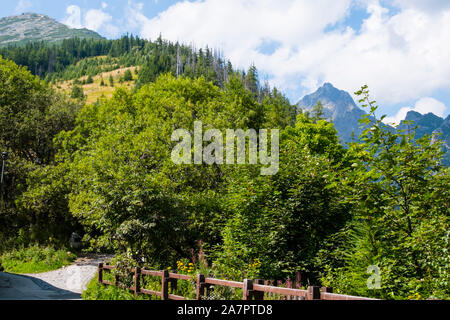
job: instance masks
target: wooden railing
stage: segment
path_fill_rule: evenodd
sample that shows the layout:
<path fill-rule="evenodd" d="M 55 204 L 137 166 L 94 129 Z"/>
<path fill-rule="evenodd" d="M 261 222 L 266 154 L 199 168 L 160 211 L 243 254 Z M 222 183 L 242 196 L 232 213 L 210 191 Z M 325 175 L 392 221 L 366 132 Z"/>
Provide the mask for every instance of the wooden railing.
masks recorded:
<path fill-rule="evenodd" d="M 212 278 L 207 278 L 201 274 L 197 274 L 196 281 L 196 300 L 202 300 L 207 296 L 213 286 L 221 286 L 242 289 L 243 300 L 264 300 L 264 294 L 277 295 L 285 296 L 285 300 L 375 300 L 377 299 L 346 295 L 332 293 L 332 289 L 324 287 L 310 286 L 305 291 L 304 289 L 292 288 L 292 282 L 288 281 L 286 285 L 291 287 L 284 287 L 269 285 L 270 281 L 264 280 L 256 280 L 246 279 L 242 282 L 223 280 Z M 133 278 L 134 286 L 124 288 L 132 292 L 135 296 L 142 294 L 159 296 L 163 300 L 187 300 L 185 297 L 174 294 L 177 288 L 178 280 L 192 281 L 194 277 L 186 275 L 169 272 L 168 270 L 160 271 L 155 271 L 138 268 L 128 268 L 130 275 L 133 274 Z M 109 285 L 120 286 L 119 277 L 116 275 L 113 282 L 102 279 L 104 271 L 110 271 L 115 269 L 116 267 L 101 263 L 98 264 L 98 283 Z M 141 287 L 141 279 L 145 276 L 161 277 L 161 291 L 149 290 Z M 275 285 L 279 283 L 275 280 Z"/>

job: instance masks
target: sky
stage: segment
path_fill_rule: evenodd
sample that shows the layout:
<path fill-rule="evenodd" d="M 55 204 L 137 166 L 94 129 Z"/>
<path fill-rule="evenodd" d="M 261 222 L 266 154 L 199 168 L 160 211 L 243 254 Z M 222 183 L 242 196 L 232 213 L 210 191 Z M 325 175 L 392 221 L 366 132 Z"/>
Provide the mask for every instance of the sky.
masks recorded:
<path fill-rule="evenodd" d="M 117 38 L 126 33 L 132 33 L 148 39 L 155 39 L 161 34 L 163 38 L 197 46 L 220 49 L 235 67 L 246 69 L 253 63 L 257 66 L 262 83 L 267 81 L 285 93 L 292 103 L 296 103 L 305 95 L 313 92 L 325 82 L 330 82 L 336 87 L 352 94 L 365 84 L 369 86 L 373 99 L 379 104 L 379 115 L 384 114 L 388 116 L 385 121 L 397 123 L 405 117 L 408 111 L 414 110 L 423 114 L 430 112 L 445 118 L 450 112 L 450 0 L 444 0 L 207 0 L 198 1 L 154 0 L 141 1 L 137 0 L 1 0 L 0 17 L 30 12 L 45 14 L 74 28 L 87 27 L 110 39 Z"/>

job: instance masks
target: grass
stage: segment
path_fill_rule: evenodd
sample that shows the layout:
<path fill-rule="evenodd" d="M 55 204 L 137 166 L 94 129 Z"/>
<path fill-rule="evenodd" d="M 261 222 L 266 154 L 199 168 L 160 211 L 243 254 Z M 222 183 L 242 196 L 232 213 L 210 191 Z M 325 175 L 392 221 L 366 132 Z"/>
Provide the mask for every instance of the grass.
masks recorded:
<path fill-rule="evenodd" d="M 98 283 L 96 278 L 93 278 L 88 285 L 87 289 L 82 293 L 82 299 L 85 300 L 148 300 L 152 299 L 155 300 L 155 297 L 144 295 L 138 295 L 138 297 L 134 297 L 134 294 L 133 294 L 127 290 L 119 288 L 112 286 L 106 286 Z"/>
<path fill-rule="evenodd" d="M 17 249 L 3 254 L 0 258 L 0 260 L 5 272 L 16 273 L 40 273 L 59 269 L 72 263 L 76 259 L 76 255 L 65 250 L 58 250 L 48 247 L 31 246 L 27 248 Z"/>
<path fill-rule="evenodd" d="M 107 98 L 111 98 L 116 88 L 120 87 L 124 87 L 128 89 L 132 89 L 135 81 L 137 77 L 134 72 L 139 68 L 134 66 L 135 67 L 126 67 L 107 72 L 104 72 L 92 77 L 94 82 L 90 84 L 79 85 L 83 90 L 85 95 L 87 96 L 86 103 L 89 104 L 96 102 L 99 98 L 103 96 Z M 57 81 L 56 88 L 60 91 L 70 94 L 73 86 L 73 80 L 68 81 L 58 82 Z M 131 71 L 133 77 L 133 81 L 129 81 L 120 83 L 120 80 L 128 69 Z M 112 75 L 114 82 L 114 86 L 110 87 L 109 78 Z M 80 82 L 87 79 L 89 77 L 85 76 L 78 79 Z M 100 86 L 102 78 L 106 86 Z"/>

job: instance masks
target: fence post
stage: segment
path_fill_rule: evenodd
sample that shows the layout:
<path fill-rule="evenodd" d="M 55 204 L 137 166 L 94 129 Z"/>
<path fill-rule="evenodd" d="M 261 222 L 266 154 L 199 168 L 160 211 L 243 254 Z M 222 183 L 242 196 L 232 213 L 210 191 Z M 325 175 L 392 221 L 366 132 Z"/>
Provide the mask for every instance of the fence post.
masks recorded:
<path fill-rule="evenodd" d="M 316 286 L 309 286 L 308 289 L 308 300 L 320 300 L 320 287 Z"/>
<path fill-rule="evenodd" d="M 103 283 L 103 263 L 99 263 L 98 266 L 98 273 L 97 277 L 98 283 Z"/>
<path fill-rule="evenodd" d="M 205 288 L 205 276 L 201 274 L 197 274 L 197 293 L 196 298 L 197 300 L 201 300 L 201 298 L 204 294 Z"/>
<path fill-rule="evenodd" d="M 296 289 L 301 289 L 302 285 L 301 281 L 302 281 L 301 273 L 299 270 L 296 274 L 296 280 L 295 278 L 296 285 Z"/>
<path fill-rule="evenodd" d="M 271 284 L 271 286 L 277 287 L 278 285 L 278 281 L 276 280 L 270 280 Z M 270 296 L 276 298 L 277 296 L 277 294 L 273 293 L 270 294 Z M 278 301 L 278 298 L 277 299 Z"/>
<path fill-rule="evenodd" d="M 175 294 L 175 293 L 177 289 L 177 287 L 178 279 L 172 279 L 171 289 L 173 294 Z"/>
<path fill-rule="evenodd" d="M 253 295 L 253 281 L 250 279 L 244 279 L 243 284 L 243 300 L 251 300 Z"/>
<path fill-rule="evenodd" d="M 322 287 L 321 289 L 321 293 L 332 293 L 333 291 L 331 287 Z M 321 298 L 322 300 L 322 296 L 321 294 Z"/>
<path fill-rule="evenodd" d="M 293 283 L 291 279 L 292 278 L 288 278 L 286 281 L 286 288 L 291 288 L 292 290 L 293 286 Z M 287 295 L 286 298 L 286 300 L 292 300 L 292 296 L 291 295 Z"/>
<path fill-rule="evenodd" d="M 178 279 L 174 278 L 170 278 L 170 293 L 174 294 L 177 289 L 177 285 Z M 173 273 L 177 273 L 176 271 L 172 271 Z"/>
<path fill-rule="evenodd" d="M 134 281 L 134 296 L 137 297 L 140 292 L 140 281 L 141 269 L 138 267 L 135 268 Z"/>
<path fill-rule="evenodd" d="M 162 273 L 162 284 L 161 299 L 164 300 L 168 300 L 168 286 L 169 274 L 168 270 L 163 270 Z"/>
<path fill-rule="evenodd" d="M 253 295 L 255 300 L 264 300 L 264 292 L 262 291 L 254 291 Z M 265 284 L 265 281 L 261 279 L 257 279 L 254 281 L 256 284 L 263 285 Z"/>

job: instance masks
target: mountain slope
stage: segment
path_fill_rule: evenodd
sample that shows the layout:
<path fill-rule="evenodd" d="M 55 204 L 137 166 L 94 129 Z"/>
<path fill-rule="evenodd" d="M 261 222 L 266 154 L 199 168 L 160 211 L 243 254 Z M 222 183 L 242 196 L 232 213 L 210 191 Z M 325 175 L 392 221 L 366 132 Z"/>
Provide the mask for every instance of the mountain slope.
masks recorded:
<path fill-rule="evenodd" d="M 320 101 L 323 106 L 324 117 L 333 122 L 338 132 L 339 136 L 344 143 L 352 141 L 352 133 L 354 134 L 354 138 L 357 139 L 363 130 L 360 128 L 359 119 L 366 113 L 357 106 L 348 92 L 335 88 L 331 83 L 326 83 L 315 92 L 306 96 L 297 103 L 297 107 L 309 112 Z M 450 115 L 445 120 L 431 113 L 423 115 L 411 110 L 397 128 L 397 130 L 404 130 L 408 129 L 408 124 L 404 121 L 412 121 L 411 128 L 417 127 L 415 138 L 418 139 L 426 135 L 440 134 L 439 139 L 443 141 L 443 149 L 446 153 L 443 160 L 444 165 L 450 166 Z M 388 127 L 394 130 L 394 128 Z"/>
<path fill-rule="evenodd" d="M 408 128 L 408 126 L 404 121 L 412 121 L 413 123 L 412 128 L 417 126 L 415 138 L 417 139 L 422 137 L 425 135 L 432 135 L 434 131 L 440 127 L 444 123 L 444 119 L 437 116 L 432 113 L 430 113 L 423 115 L 417 112 L 413 111 L 409 111 L 406 116 L 405 120 L 402 121 L 398 127 L 399 130 L 404 130 Z"/>
<path fill-rule="evenodd" d="M 315 92 L 306 96 L 297 103 L 298 108 L 309 111 L 320 101 L 323 106 L 324 117 L 333 122 L 342 141 L 346 143 L 352 141 L 352 132 L 357 139 L 361 132 L 359 123 L 359 119 L 366 113 L 357 106 L 348 92 L 335 88 L 331 83 L 326 83 Z"/>
<path fill-rule="evenodd" d="M 102 39 L 102 37 L 96 32 L 86 29 L 73 29 L 47 16 L 33 13 L 27 13 L 17 16 L 12 16 L 0 19 L 0 47 L 12 44 L 22 45 L 29 42 L 38 41 L 56 42 L 65 39 L 77 37 L 82 39 L 87 38 Z"/>
<path fill-rule="evenodd" d="M 405 121 L 412 121 L 411 128 L 417 127 L 415 131 L 415 138 L 418 139 L 426 135 L 431 135 L 436 134 L 436 137 L 443 142 L 443 151 L 446 152 L 444 156 L 443 162 L 446 166 L 450 166 L 450 115 L 445 119 L 439 117 L 431 113 L 423 115 L 419 113 L 414 111 L 409 111 L 405 119 L 405 120 L 401 122 L 398 128 L 400 130 L 406 130 L 408 126 Z"/>

